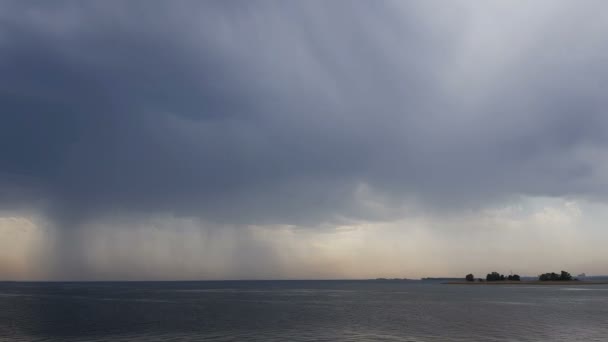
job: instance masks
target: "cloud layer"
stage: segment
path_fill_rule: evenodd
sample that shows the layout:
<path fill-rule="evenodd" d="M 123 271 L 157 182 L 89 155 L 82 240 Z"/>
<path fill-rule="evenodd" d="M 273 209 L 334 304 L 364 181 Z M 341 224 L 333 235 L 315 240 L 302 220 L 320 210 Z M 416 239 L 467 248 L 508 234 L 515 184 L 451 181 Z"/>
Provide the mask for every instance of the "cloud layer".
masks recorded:
<path fill-rule="evenodd" d="M 423 224 L 428 234 L 448 234 L 465 223 L 485 228 L 483 210 L 507 207 L 522 198 L 566 198 L 577 201 L 606 202 L 608 176 L 608 6 L 603 2 L 538 1 L 531 3 L 456 1 L 440 5 L 427 2 L 281 2 L 111 1 L 82 3 L 75 1 L 35 2 L 4 1 L 0 5 L 0 203 L 6 222 L 20 222 L 30 215 L 42 215 L 57 234 L 53 239 L 71 248 L 59 248 L 57 263 L 79 259 L 99 246 L 80 247 L 81 234 L 103 241 L 92 226 L 111 226 L 118 218 L 140 223 L 120 226 L 127 230 L 160 215 L 197 222 L 207 231 L 222 230 L 224 246 L 234 246 L 247 260 L 293 260 L 260 243 L 250 233 L 232 234 L 232 227 L 249 226 L 272 232 L 272 227 L 307 227 L 311 230 L 361 222 L 387 224 L 408 219 L 432 218 L 432 224 Z M 329 249 L 320 251 L 314 237 L 298 236 L 308 254 L 331 256 Z M 86 261 L 78 267 L 66 274 L 85 273 Z M 472 211 L 478 214 L 476 222 L 465 218 Z M 233 271 L 256 268 L 239 264 Z M 287 237 L 277 228 L 276 239 Z M 76 227 L 89 233 L 72 233 Z M 219 258 L 212 252 L 203 258 Z"/>

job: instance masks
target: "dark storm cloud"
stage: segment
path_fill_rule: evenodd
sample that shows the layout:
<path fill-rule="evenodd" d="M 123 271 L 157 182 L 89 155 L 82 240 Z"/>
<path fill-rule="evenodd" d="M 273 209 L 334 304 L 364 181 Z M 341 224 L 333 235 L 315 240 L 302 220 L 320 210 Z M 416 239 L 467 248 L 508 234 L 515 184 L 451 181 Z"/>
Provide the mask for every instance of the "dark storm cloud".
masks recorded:
<path fill-rule="evenodd" d="M 517 52 L 502 66 L 500 51 L 493 55 L 483 43 L 464 46 L 471 31 L 469 9 L 460 3 L 441 8 L 420 3 L 354 2 L 109 2 L 4 2 L 0 7 L 0 159 L 2 207 L 41 206 L 57 220 L 86 220 L 103 216 L 168 212 L 228 223 L 315 223 L 340 217 L 382 219 L 383 215 L 362 205 L 358 194 L 362 184 L 390 204 L 412 199 L 428 208 L 474 206 L 515 194 L 604 196 L 602 169 L 606 138 L 607 36 L 600 16 L 589 8 L 572 12 L 573 30 L 564 35 L 550 23 L 529 33 L 540 39 L 526 46 L 524 37 L 515 31 L 503 45 L 504 51 Z M 498 35 L 487 42 L 506 38 Z"/>

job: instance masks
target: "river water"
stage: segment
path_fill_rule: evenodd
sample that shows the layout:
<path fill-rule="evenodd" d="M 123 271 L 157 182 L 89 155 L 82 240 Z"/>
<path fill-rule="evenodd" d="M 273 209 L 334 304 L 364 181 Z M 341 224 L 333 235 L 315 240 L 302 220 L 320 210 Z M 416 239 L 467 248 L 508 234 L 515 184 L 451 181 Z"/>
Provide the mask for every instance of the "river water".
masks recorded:
<path fill-rule="evenodd" d="M 78 283 L 0 283 L 0 341 L 403 341 L 608 341 L 608 285 L 588 286 L 469 286 L 419 282 L 363 281 L 220 281 L 216 282 L 100 282 Z"/>

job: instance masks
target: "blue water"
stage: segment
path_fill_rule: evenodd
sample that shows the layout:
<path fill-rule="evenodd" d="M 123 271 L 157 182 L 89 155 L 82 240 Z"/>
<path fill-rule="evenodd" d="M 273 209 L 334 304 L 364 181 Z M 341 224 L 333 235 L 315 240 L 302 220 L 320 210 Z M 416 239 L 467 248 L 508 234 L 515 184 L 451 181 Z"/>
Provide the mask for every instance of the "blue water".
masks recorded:
<path fill-rule="evenodd" d="M 0 283 L 0 341 L 319 341 L 608 341 L 608 286 L 458 286 L 416 282 L 332 281 L 227 281 L 223 282 L 119 282 L 97 283 Z"/>

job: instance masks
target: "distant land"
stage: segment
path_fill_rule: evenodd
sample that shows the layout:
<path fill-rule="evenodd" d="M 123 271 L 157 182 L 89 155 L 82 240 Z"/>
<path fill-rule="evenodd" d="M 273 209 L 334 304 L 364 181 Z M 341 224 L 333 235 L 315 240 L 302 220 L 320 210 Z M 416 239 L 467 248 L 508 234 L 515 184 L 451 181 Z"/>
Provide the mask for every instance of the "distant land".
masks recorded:
<path fill-rule="evenodd" d="M 570 286 L 571 285 L 575 286 L 582 285 L 608 285 L 608 281 L 585 280 L 571 281 L 543 281 L 535 280 L 513 281 L 507 281 L 473 282 L 460 280 L 458 281 L 452 281 L 444 282 L 441 284 L 456 285 L 520 285 L 566 285 Z"/>
<path fill-rule="evenodd" d="M 427 277 L 425 278 L 421 278 L 421 281 L 461 281 L 462 279 L 463 278 L 447 277 Z"/>
<path fill-rule="evenodd" d="M 463 285 L 496 285 L 500 284 L 505 285 L 599 285 L 608 284 L 608 277 L 602 276 L 587 276 L 584 272 L 575 277 L 563 269 L 560 273 L 550 272 L 541 274 L 537 277 L 522 277 L 516 274 L 511 274 L 506 276 L 495 271 L 487 274 L 485 279 L 481 278 L 477 278 L 472 274 L 467 274 L 464 279 L 461 278 L 444 282 L 442 284 Z"/>
<path fill-rule="evenodd" d="M 608 275 L 597 275 L 595 276 L 586 276 L 582 279 L 566 281 L 540 281 L 538 276 L 521 276 L 519 281 L 511 281 L 507 280 L 501 281 L 485 281 L 481 282 L 477 281 L 467 281 L 460 277 L 424 277 L 419 279 L 401 278 L 387 278 L 383 277 L 367 279 L 369 281 L 396 282 L 435 282 L 443 284 L 456 285 L 608 285 Z"/>

